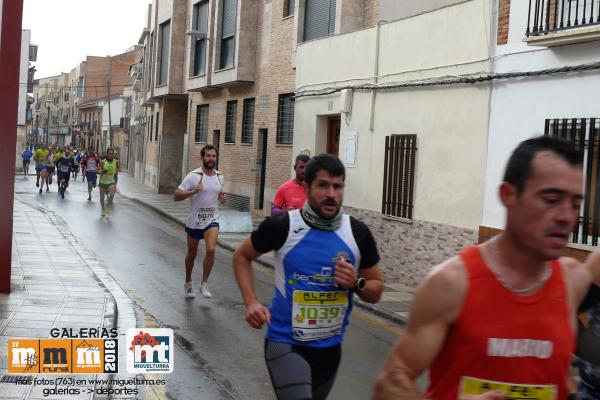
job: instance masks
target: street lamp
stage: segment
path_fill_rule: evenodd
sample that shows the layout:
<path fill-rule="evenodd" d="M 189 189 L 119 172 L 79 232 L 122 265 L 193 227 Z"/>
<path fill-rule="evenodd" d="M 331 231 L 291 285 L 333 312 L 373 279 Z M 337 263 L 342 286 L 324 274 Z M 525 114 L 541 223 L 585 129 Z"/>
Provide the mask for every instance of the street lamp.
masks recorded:
<path fill-rule="evenodd" d="M 45 102 L 47 110 L 46 130 L 46 133 L 45 144 L 48 145 L 49 131 L 50 112 L 50 105 L 52 104 L 52 100 L 46 100 Z"/>

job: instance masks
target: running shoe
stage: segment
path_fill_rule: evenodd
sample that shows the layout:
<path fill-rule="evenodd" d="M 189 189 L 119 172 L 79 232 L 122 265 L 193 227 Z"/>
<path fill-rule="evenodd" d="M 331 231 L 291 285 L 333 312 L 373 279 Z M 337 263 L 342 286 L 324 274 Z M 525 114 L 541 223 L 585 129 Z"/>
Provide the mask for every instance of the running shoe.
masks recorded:
<path fill-rule="evenodd" d="M 39 194 L 42 194 L 42 188 L 39 189 Z"/>
<path fill-rule="evenodd" d="M 212 295 L 209 290 L 208 287 L 207 283 L 202 283 L 200 288 L 201 294 L 202 292 L 203 297 L 207 298 L 211 298 L 212 296 Z"/>
<path fill-rule="evenodd" d="M 39 187 L 39 181 L 36 182 L 36 187 Z"/>
<path fill-rule="evenodd" d="M 193 286 L 192 282 L 188 282 L 184 284 L 185 293 L 185 297 L 188 298 L 195 298 L 195 295 L 193 290 Z"/>

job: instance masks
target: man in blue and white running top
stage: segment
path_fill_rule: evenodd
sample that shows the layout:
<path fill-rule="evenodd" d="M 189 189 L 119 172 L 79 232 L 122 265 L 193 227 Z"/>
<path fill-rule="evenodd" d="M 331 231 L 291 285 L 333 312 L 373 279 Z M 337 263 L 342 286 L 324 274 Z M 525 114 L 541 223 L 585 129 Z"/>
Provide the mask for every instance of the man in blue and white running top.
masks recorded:
<path fill-rule="evenodd" d="M 246 321 L 254 328 L 258 329 L 268 322 L 265 346 L 265 358 L 277 399 L 325 399 L 333 385 L 340 360 L 342 341 L 352 306 L 352 296 L 354 292 L 364 301 L 374 303 L 379 301 L 383 288 L 382 276 L 378 264 L 380 259 L 374 238 L 365 224 L 341 212 L 345 175 L 345 168 L 338 158 L 327 154 L 321 154 L 309 161 L 306 167 L 305 188 L 307 199 L 303 208 L 282 215 L 267 218 L 236 251 L 233 259 L 236 278 L 246 306 Z M 275 292 L 269 310 L 259 303 L 254 290 L 251 261 L 270 250 L 275 250 Z"/>

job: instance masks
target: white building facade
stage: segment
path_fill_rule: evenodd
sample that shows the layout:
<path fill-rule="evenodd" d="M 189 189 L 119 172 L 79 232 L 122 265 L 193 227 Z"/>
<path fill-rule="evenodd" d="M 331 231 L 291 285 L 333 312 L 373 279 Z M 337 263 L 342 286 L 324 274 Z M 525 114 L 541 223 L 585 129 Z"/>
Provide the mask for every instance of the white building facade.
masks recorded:
<path fill-rule="evenodd" d="M 18 171 L 22 165 L 21 156 L 20 156 L 25 149 L 27 140 L 27 123 L 26 119 L 27 115 L 27 102 L 29 58 L 29 50 L 31 42 L 31 30 L 22 30 L 19 78 L 19 97 L 17 131 L 16 158 L 16 166 Z"/>
<path fill-rule="evenodd" d="M 490 73 L 490 32 L 492 12 L 488 0 L 464 1 L 425 1 L 412 8 L 401 8 L 396 2 L 381 1 L 379 5 L 379 21 L 397 20 L 370 28 L 303 43 L 298 46 L 296 58 L 296 92 L 294 126 L 294 154 L 301 152 L 337 154 L 346 166 L 345 210 L 367 223 L 373 232 L 383 257 L 381 264 L 386 280 L 394 280 L 415 286 L 433 266 L 466 246 L 475 243 L 482 213 L 489 113 L 490 84 L 461 83 L 460 76 L 484 76 Z"/>
<path fill-rule="evenodd" d="M 583 1 L 553 0 L 511 1 L 505 0 L 495 0 L 493 5 L 495 25 L 492 70 L 499 77 L 505 77 L 506 73 L 521 73 L 537 71 L 539 76 L 526 78 L 508 78 L 494 81 L 492 86 L 489 137 L 482 230 L 504 229 L 505 212 L 498 199 L 498 186 L 502 179 L 506 162 L 511 152 L 520 141 L 543 134 L 557 135 L 574 141 L 585 155 L 586 190 L 590 195 L 585 202 L 577 232 L 572 239 L 573 247 L 586 248 L 590 245 L 597 245 L 599 218 L 593 205 L 600 200 L 597 188 L 600 133 L 600 64 L 600 45 L 600 0 Z M 567 73 L 551 73 L 553 69 L 566 68 Z"/>

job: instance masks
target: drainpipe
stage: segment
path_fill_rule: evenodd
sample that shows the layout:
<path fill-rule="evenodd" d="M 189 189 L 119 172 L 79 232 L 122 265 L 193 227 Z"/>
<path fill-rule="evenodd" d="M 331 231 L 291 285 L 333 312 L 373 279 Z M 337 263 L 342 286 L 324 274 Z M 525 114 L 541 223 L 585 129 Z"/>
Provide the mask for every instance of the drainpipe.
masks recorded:
<path fill-rule="evenodd" d="M 375 57 L 373 79 L 373 83 L 375 86 L 378 82 L 379 68 L 380 40 L 380 35 L 381 25 L 388 21 L 379 21 L 376 27 L 376 34 Z M 369 126 L 369 131 L 372 132 L 374 131 L 375 106 L 377 93 L 376 94 L 376 90 L 372 90 L 372 95 Z"/>
<path fill-rule="evenodd" d="M 188 109 L 188 122 L 187 131 L 184 136 L 183 151 L 182 173 L 181 178 L 182 179 L 187 175 L 188 171 L 189 146 L 189 140 L 191 127 L 192 105 L 192 96 L 190 92 L 189 96 Z"/>

